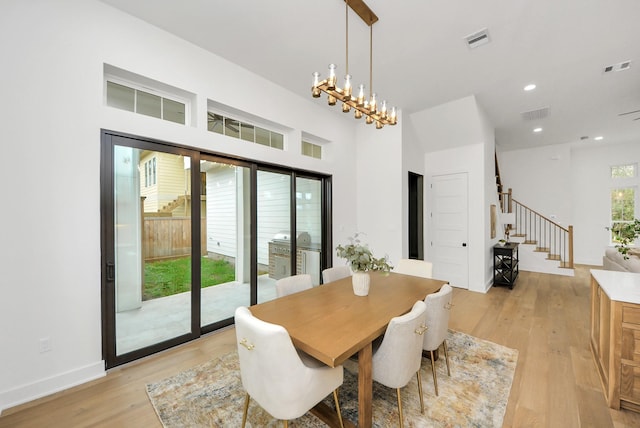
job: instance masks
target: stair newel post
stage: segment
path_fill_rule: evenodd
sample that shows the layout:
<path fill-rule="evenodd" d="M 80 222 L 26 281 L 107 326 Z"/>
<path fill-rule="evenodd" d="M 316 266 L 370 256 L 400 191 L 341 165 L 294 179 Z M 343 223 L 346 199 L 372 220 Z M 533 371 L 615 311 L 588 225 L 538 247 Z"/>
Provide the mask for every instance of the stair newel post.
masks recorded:
<path fill-rule="evenodd" d="M 573 226 L 569 224 L 568 229 L 569 249 L 569 265 L 568 267 L 572 269 L 574 268 L 573 247 Z"/>
<path fill-rule="evenodd" d="M 508 200 L 507 213 L 511 213 L 513 208 L 512 207 L 512 188 L 509 188 L 508 191 Z"/>

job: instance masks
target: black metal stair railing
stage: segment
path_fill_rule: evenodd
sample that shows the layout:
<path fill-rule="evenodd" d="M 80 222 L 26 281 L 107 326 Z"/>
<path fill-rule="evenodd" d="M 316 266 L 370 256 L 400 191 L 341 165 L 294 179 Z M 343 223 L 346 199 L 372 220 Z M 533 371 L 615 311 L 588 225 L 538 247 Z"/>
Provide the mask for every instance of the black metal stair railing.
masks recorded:
<path fill-rule="evenodd" d="M 535 251 L 547 253 L 547 259 L 559 261 L 562 268 L 574 269 L 573 252 L 573 226 L 569 225 L 566 228 L 551 220 L 516 200 L 512 198 L 511 188 L 507 193 L 500 193 L 501 211 L 507 213 L 515 213 L 516 223 L 509 227 L 511 231 L 510 236 L 517 236 L 525 238 L 524 244 L 532 244 L 536 246 Z"/>

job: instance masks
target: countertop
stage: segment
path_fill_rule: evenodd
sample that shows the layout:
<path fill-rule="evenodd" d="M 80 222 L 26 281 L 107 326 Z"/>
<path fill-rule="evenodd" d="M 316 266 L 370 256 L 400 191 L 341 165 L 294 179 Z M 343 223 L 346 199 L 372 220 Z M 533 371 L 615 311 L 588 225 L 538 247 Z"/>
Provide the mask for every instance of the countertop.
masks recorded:
<path fill-rule="evenodd" d="M 590 273 L 595 279 L 611 300 L 636 304 L 640 304 L 640 273 L 625 272 L 605 270 L 590 269 Z"/>

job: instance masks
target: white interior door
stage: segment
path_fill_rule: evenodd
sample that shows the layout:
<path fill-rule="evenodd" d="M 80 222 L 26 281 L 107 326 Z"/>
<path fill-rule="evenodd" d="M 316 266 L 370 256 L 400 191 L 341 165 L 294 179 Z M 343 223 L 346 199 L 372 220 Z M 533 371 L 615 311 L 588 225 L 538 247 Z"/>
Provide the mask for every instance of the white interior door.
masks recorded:
<path fill-rule="evenodd" d="M 468 235 L 468 177 L 467 173 L 432 176 L 431 191 L 432 195 L 431 226 L 432 235 L 430 252 L 433 265 L 433 277 L 439 279 L 448 280 L 452 286 L 468 289 L 468 249 L 467 245 Z"/>

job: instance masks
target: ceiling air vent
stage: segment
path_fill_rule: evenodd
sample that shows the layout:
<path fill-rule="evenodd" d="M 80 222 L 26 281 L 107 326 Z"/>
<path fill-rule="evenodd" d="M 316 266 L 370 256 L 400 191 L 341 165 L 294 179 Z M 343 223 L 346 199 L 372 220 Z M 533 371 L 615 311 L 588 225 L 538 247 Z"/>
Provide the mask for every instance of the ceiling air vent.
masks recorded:
<path fill-rule="evenodd" d="M 544 107 L 539 109 L 523 112 L 521 113 L 522 117 L 525 121 L 530 121 L 543 119 L 547 117 L 549 113 L 549 107 Z"/>
<path fill-rule="evenodd" d="M 613 71 L 623 71 L 629 69 L 631 64 L 631 61 L 624 61 L 616 64 L 610 65 L 604 68 L 604 72 L 607 73 Z"/>
<path fill-rule="evenodd" d="M 489 43 L 490 40 L 489 35 L 487 28 L 483 29 L 465 37 L 466 43 L 470 49 L 476 48 L 482 45 Z"/>

